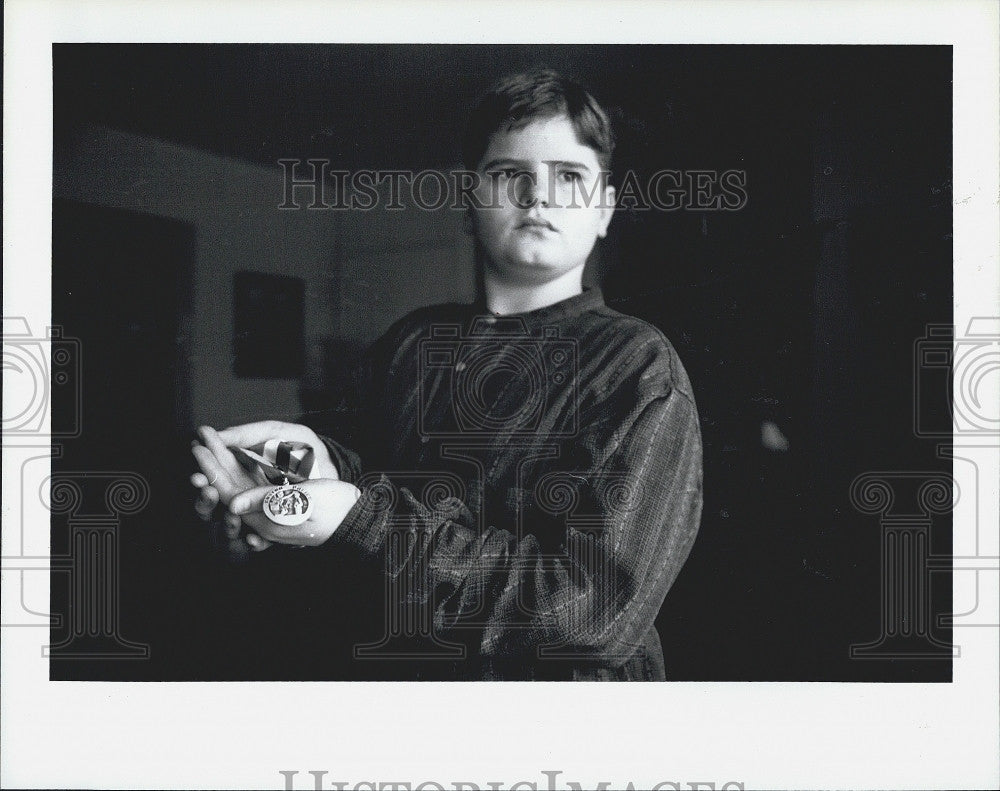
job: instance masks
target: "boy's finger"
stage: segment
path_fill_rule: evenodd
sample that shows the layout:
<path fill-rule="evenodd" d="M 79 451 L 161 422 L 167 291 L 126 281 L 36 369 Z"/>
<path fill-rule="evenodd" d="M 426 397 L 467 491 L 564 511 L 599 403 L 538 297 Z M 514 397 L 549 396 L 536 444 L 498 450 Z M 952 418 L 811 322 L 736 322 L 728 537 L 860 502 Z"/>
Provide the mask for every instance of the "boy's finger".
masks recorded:
<path fill-rule="evenodd" d="M 228 473 L 224 470 L 215 456 L 207 447 L 200 445 L 192 448 L 192 452 L 202 472 L 206 477 L 206 485 L 215 487 L 224 498 L 234 490 L 233 480 Z"/>
<path fill-rule="evenodd" d="M 238 516 L 229 512 L 227 512 L 224 517 L 225 528 L 227 537 L 230 538 L 237 538 L 242 528 L 242 519 Z"/>
<path fill-rule="evenodd" d="M 218 504 L 220 500 L 220 495 L 217 489 L 212 486 L 207 486 L 202 488 L 200 495 L 200 500 L 208 507 L 214 509 Z"/>
<path fill-rule="evenodd" d="M 248 447 L 262 443 L 270 439 L 294 439 L 293 437 L 277 436 L 282 433 L 287 433 L 286 424 L 276 421 L 260 421 L 252 423 L 231 426 L 216 432 L 218 438 L 226 446 Z"/>
<path fill-rule="evenodd" d="M 219 434 L 209 426 L 203 426 L 198 429 L 198 433 L 207 448 L 215 457 L 220 466 L 228 475 L 233 482 L 239 480 L 242 469 L 235 457 L 228 448 L 226 443 L 221 440 Z"/>
<path fill-rule="evenodd" d="M 200 492 L 198 497 L 195 502 L 195 510 L 202 519 L 206 521 L 210 520 L 214 511 L 219 501 L 219 492 L 213 487 L 204 487 Z"/>
<path fill-rule="evenodd" d="M 229 507 L 230 512 L 236 515 L 241 515 L 257 511 L 261 511 L 265 496 L 275 489 L 274 485 L 257 487 L 241 492 L 232 498 Z"/>
<path fill-rule="evenodd" d="M 272 542 L 266 540 L 255 534 L 252 533 L 247 536 L 246 540 L 250 547 L 256 552 L 262 551 L 272 546 Z"/>

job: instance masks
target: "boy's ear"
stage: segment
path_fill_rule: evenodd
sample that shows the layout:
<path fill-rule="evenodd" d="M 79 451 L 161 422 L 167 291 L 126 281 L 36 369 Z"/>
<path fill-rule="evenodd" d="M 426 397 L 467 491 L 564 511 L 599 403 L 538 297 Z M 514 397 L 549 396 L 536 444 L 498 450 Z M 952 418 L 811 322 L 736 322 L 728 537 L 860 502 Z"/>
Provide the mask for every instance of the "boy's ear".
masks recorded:
<path fill-rule="evenodd" d="M 601 212 L 601 217 L 598 235 L 599 238 L 605 238 L 607 234 L 607 230 L 614 213 L 616 193 L 615 188 L 609 184 L 604 189 L 603 194 L 603 198 L 600 210 Z"/>

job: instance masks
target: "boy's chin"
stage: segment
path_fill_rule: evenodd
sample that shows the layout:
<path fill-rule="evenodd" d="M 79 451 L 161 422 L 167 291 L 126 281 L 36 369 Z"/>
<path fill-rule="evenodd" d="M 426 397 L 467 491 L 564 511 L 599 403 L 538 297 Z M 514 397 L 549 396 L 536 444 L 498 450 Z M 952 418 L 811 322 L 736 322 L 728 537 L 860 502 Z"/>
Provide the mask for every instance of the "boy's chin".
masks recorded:
<path fill-rule="evenodd" d="M 541 258 L 523 258 L 507 262 L 498 273 L 505 278 L 524 284 L 544 285 L 564 275 L 578 267 L 559 261 L 554 261 Z"/>

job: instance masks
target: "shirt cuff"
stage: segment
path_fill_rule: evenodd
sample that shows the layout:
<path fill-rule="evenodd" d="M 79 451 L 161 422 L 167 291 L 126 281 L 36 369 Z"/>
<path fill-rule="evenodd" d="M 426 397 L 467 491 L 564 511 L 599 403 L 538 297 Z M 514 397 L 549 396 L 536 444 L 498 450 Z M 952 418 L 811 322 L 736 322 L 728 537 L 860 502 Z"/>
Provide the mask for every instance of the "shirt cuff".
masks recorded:
<path fill-rule="evenodd" d="M 358 477 L 356 468 L 357 464 L 352 464 L 352 458 L 357 456 L 336 441 L 322 435 L 318 435 L 328 451 L 332 462 L 337 469 L 339 480 L 356 485 Z"/>
<path fill-rule="evenodd" d="M 391 485 L 384 473 L 377 482 L 370 485 L 363 490 L 361 496 L 355 503 L 331 536 L 322 546 L 332 548 L 351 545 L 363 557 L 372 559 L 381 556 L 386 534 L 392 515 L 392 506 Z"/>

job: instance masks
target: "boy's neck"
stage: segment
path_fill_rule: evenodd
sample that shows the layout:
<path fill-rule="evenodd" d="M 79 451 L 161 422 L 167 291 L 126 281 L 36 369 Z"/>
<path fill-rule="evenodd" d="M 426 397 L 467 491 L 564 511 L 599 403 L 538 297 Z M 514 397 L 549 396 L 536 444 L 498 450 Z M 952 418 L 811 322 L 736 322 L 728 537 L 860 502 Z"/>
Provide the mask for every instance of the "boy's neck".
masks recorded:
<path fill-rule="evenodd" d="M 529 312 L 551 305 L 582 293 L 582 281 L 583 267 L 578 267 L 545 284 L 537 285 L 512 284 L 504 281 L 487 269 L 483 273 L 483 283 L 486 306 L 492 312 L 498 315 L 506 315 Z"/>

